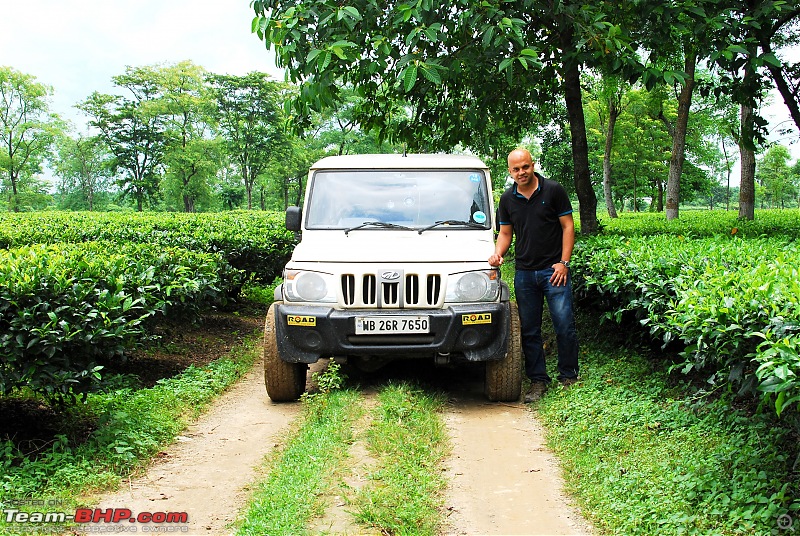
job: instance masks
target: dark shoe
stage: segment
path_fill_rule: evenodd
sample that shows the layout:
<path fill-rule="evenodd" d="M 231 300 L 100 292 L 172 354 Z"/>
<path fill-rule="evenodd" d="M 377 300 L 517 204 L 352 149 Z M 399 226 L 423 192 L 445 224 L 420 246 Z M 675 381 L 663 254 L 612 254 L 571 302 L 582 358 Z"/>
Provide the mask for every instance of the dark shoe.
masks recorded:
<path fill-rule="evenodd" d="M 579 378 L 575 377 L 577 378 L 564 378 L 560 380 L 559 380 L 562 386 L 562 387 L 566 388 L 575 384 L 579 382 Z"/>
<path fill-rule="evenodd" d="M 547 384 L 543 382 L 532 382 L 527 392 L 524 397 L 524 403 L 531 403 L 539 401 L 543 397 L 545 393 L 547 388 Z"/>

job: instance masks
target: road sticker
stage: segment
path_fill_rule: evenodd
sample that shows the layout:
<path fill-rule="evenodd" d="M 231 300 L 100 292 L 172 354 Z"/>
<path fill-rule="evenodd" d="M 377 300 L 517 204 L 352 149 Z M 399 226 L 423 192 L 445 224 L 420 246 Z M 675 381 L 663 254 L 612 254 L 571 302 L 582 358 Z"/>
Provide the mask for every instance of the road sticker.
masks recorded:
<path fill-rule="evenodd" d="M 316 317 L 312 316 L 287 315 L 287 321 L 288 325 L 293 326 L 316 326 Z"/>
<path fill-rule="evenodd" d="M 466 314 L 462 315 L 462 325 L 490 324 L 492 323 L 491 313 L 483 313 L 481 314 Z"/>

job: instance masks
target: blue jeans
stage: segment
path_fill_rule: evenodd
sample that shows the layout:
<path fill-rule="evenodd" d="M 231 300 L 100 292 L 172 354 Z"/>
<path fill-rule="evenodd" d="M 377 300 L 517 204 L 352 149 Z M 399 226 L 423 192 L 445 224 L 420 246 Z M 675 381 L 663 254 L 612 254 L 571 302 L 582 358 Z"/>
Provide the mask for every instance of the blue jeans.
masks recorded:
<path fill-rule="evenodd" d="M 564 286 L 554 286 L 549 282 L 554 271 L 552 266 L 541 270 L 515 270 L 515 293 L 519 311 L 521 328 L 521 345 L 525 359 L 525 372 L 532 381 L 550 383 L 551 379 L 547 373 L 541 330 L 544 299 L 546 299 L 557 340 L 558 354 L 558 380 L 577 378 L 579 369 L 578 362 L 578 353 L 579 347 L 574 314 L 571 275 Z"/>

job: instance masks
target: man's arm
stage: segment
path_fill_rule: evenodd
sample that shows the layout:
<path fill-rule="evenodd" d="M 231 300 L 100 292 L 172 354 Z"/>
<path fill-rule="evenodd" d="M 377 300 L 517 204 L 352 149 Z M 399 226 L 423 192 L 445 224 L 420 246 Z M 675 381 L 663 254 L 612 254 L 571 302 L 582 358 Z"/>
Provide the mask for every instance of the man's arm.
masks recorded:
<path fill-rule="evenodd" d="M 562 251 L 561 260 L 570 261 L 575 242 L 575 233 L 573 216 L 571 213 L 558 218 L 562 228 Z"/>
<path fill-rule="evenodd" d="M 559 217 L 559 222 L 562 228 L 562 244 L 561 261 L 570 261 L 575 242 L 574 225 L 574 221 L 571 213 Z M 553 265 L 554 272 L 550 279 L 551 284 L 558 286 L 566 285 L 568 276 L 569 269 L 563 264 L 558 262 Z"/>
<path fill-rule="evenodd" d="M 489 264 L 493 266 L 500 266 L 503 262 L 503 257 L 510 247 L 513 236 L 513 228 L 511 224 L 500 225 L 500 230 L 495 245 L 495 251 L 488 259 Z"/>

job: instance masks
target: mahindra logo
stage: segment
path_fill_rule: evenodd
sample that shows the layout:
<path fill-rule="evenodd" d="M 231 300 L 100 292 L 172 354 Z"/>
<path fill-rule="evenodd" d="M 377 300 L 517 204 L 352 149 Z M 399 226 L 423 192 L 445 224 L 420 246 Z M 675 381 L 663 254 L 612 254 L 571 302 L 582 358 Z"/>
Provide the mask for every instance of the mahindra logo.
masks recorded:
<path fill-rule="evenodd" d="M 391 280 L 396 280 L 400 278 L 400 273 L 396 271 L 386 271 L 381 274 L 381 278 L 384 280 L 393 281 Z"/>

